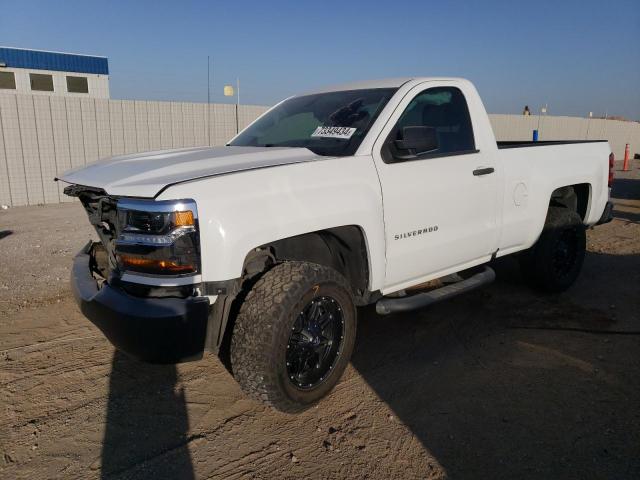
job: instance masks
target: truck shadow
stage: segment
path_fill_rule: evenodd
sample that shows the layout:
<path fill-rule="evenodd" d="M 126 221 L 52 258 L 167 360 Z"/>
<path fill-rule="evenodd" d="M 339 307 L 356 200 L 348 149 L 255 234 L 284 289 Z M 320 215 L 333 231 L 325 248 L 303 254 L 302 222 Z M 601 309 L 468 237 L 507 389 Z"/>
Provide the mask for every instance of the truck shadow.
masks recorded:
<path fill-rule="evenodd" d="M 640 223 L 640 213 L 638 213 L 623 211 L 616 209 L 614 209 L 614 213 L 615 217 L 619 218 L 628 222 L 635 223 Z"/>
<path fill-rule="evenodd" d="M 513 259 L 505 259 L 497 264 L 498 281 L 489 287 L 421 311 L 385 317 L 378 316 L 371 307 L 361 310 L 357 343 L 352 364 L 379 397 L 443 467 L 450 478 L 633 478 L 632 471 L 640 474 L 640 463 L 630 444 L 640 425 L 637 406 L 640 402 L 638 372 L 629 366 L 640 351 L 637 336 L 600 333 L 615 330 L 640 330 L 640 321 L 633 313 L 640 305 L 631 282 L 626 291 L 616 292 L 618 286 L 609 277 L 637 278 L 640 255 L 609 255 L 589 253 L 581 280 L 567 293 L 548 297 L 532 293 L 523 285 Z M 609 310 L 608 301 L 621 307 L 626 303 L 627 310 Z M 597 299 L 602 298 L 608 309 L 594 307 Z M 597 284 L 598 294 L 585 284 Z M 631 323 L 621 324 L 622 316 Z"/>
<path fill-rule="evenodd" d="M 634 223 L 640 223 L 640 204 L 636 201 L 640 199 L 640 179 L 616 179 L 612 191 L 612 195 L 614 203 L 614 216 L 623 220 Z"/>
<path fill-rule="evenodd" d="M 190 453 L 187 447 L 189 423 L 183 390 L 177 391 L 177 371 L 175 365 L 159 366 L 139 362 L 116 350 L 113 357 L 109 386 L 109 394 L 106 412 L 106 426 L 102 450 L 101 478 L 152 478 L 195 479 Z"/>
<path fill-rule="evenodd" d="M 633 200 L 640 200 L 640 179 L 636 179 L 616 178 L 612 190 L 612 197 L 615 197 L 616 199 Z"/>

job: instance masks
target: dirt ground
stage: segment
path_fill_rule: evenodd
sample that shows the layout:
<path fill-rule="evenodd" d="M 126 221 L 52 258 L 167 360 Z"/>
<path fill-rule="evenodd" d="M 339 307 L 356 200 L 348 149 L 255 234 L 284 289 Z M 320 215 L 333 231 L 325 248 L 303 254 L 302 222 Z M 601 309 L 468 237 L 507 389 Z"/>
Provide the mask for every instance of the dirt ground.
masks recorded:
<path fill-rule="evenodd" d="M 512 259 L 497 262 L 498 281 L 482 290 L 414 313 L 380 318 L 371 307 L 360 311 L 358 338 L 352 363 L 334 392 L 313 409 L 297 416 L 280 414 L 245 398 L 232 378 L 213 355 L 194 363 L 162 367 L 145 365 L 115 351 L 104 337 L 79 313 L 67 283 L 72 257 L 93 234 L 79 204 L 16 208 L 0 212 L 0 449 L 0 477 L 4 479 L 66 478 L 269 478 L 633 479 L 640 476 L 640 161 L 629 174 L 620 174 L 615 186 L 616 220 L 589 232 L 585 267 L 577 284 L 561 296 L 541 296 L 524 286 Z"/>

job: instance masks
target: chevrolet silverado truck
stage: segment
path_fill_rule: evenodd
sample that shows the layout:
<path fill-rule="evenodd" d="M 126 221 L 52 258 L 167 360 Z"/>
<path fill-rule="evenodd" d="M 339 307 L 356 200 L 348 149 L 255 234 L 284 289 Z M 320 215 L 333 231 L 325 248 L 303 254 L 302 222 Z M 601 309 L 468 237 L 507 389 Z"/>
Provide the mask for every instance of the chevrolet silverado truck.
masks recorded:
<path fill-rule="evenodd" d="M 607 141 L 497 142 L 477 90 L 468 80 L 452 78 L 411 78 L 363 82 L 331 88 L 285 99 L 254 121 L 224 146 L 189 148 L 116 156 L 64 174 L 65 193 L 80 199 L 101 241 L 89 243 L 75 258 L 70 282 L 81 310 L 117 348 L 147 362 L 172 363 L 200 359 L 206 350 L 222 356 L 245 393 L 282 411 L 299 412 L 325 396 L 340 379 L 354 348 L 357 307 L 374 303 L 379 315 L 413 310 L 493 281 L 490 260 L 517 252 L 524 278 L 536 288 L 555 293 L 567 289 L 577 278 L 585 255 L 585 228 L 611 220 L 610 189 L 613 177 L 613 157 Z"/>

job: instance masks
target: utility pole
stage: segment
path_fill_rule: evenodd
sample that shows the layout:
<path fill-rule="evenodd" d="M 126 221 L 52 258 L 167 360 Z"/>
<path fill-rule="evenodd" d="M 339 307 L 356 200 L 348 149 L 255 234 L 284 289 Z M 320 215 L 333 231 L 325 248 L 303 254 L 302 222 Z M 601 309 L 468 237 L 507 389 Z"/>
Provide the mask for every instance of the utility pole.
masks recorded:
<path fill-rule="evenodd" d="M 236 113 L 236 133 L 239 133 L 239 116 L 240 96 L 240 85 L 239 78 L 237 78 L 236 95 L 237 93 Z"/>
<path fill-rule="evenodd" d="M 207 137 L 208 145 L 211 146 L 210 129 L 211 131 L 210 122 L 210 56 L 207 56 L 207 113 Z"/>
<path fill-rule="evenodd" d="M 591 119 L 593 116 L 593 112 L 590 111 L 588 115 L 587 127 L 586 129 L 585 140 L 587 140 L 589 135 L 589 131 Z"/>
<path fill-rule="evenodd" d="M 548 105 L 546 102 L 543 108 L 541 106 L 538 118 L 538 123 L 537 128 L 538 132 L 540 132 L 540 128 L 542 115 L 546 115 L 547 111 Z"/>

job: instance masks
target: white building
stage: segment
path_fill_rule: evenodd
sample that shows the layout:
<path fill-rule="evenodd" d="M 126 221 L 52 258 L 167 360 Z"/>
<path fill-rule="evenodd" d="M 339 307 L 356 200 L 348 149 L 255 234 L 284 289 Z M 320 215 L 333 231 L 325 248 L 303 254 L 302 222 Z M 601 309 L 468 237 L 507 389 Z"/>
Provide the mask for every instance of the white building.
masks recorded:
<path fill-rule="evenodd" d="M 108 59 L 104 57 L 14 48 L 10 47 L 0 47 L 0 93 L 13 93 L 72 96 L 95 98 L 109 98 L 109 82 Z"/>

